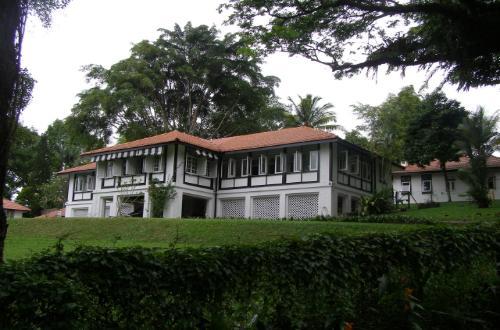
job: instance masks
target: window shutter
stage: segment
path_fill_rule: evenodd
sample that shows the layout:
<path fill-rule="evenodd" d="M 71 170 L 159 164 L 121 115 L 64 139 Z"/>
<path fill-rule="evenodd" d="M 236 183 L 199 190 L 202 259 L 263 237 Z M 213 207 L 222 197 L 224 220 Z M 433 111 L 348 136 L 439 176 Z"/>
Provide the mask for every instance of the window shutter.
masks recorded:
<path fill-rule="evenodd" d="M 207 159 L 205 158 L 199 158 L 197 162 L 197 173 L 200 175 L 206 175 L 207 161 Z"/>
<path fill-rule="evenodd" d="M 119 176 L 123 175 L 122 170 L 122 160 L 114 160 L 113 163 L 113 175 L 115 176 Z"/>
<path fill-rule="evenodd" d="M 144 172 L 147 173 L 151 173 L 153 172 L 154 158 L 155 157 L 149 156 L 151 157 L 146 157 L 144 160 Z"/>
<path fill-rule="evenodd" d="M 97 162 L 97 177 L 101 178 L 105 177 L 106 163 L 104 162 Z"/>
<path fill-rule="evenodd" d="M 127 158 L 126 161 L 126 175 L 132 175 L 136 173 L 136 165 L 135 158 Z"/>
<path fill-rule="evenodd" d="M 164 166 L 163 157 L 160 155 L 156 157 L 160 158 L 159 159 L 159 171 L 163 171 L 164 170 L 163 167 Z"/>

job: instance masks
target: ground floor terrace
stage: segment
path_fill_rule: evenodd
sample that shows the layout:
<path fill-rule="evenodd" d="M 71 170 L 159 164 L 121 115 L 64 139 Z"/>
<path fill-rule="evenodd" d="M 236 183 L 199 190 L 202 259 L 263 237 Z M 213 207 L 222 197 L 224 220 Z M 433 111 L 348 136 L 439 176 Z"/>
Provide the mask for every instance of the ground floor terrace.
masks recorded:
<path fill-rule="evenodd" d="M 359 208 L 361 199 L 365 194 L 347 187 L 319 186 L 303 186 L 299 188 L 284 186 L 277 189 L 223 190 L 216 192 L 184 187 L 177 187 L 175 197 L 165 203 L 163 215 L 164 218 L 241 218 L 264 219 L 298 219 L 344 215 L 355 213 Z M 151 210 L 152 202 L 147 190 L 136 190 L 128 192 L 123 191 L 94 193 L 91 200 L 68 202 L 66 206 L 67 217 L 140 217 L 147 218 L 152 217 Z"/>

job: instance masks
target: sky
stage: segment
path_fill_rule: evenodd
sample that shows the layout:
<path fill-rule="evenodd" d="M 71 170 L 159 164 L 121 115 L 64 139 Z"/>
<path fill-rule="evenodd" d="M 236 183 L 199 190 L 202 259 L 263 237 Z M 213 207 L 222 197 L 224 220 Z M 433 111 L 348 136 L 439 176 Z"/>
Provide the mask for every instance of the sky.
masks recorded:
<path fill-rule="evenodd" d="M 27 25 L 23 47 L 22 65 L 28 69 L 37 81 L 31 102 L 22 115 L 21 120 L 24 125 L 33 127 L 41 134 L 55 119 L 63 119 L 71 113 L 72 106 L 78 102 L 78 93 L 89 87 L 81 69 L 83 65 L 98 64 L 108 67 L 129 56 L 130 46 L 144 39 L 154 40 L 159 36 L 158 28 L 172 29 L 176 22 L 183 27 L 189 20 L 194 25 L 214 25 L 224 33 L 235 31 L 236 27 L 223 25 L 226 15 L 217 13 L 217 7 L 223 0 L 73 0 L 65 9 L 54 12 L 52 26 L 44 29 L 36 18 L 30 18 Z M 360 123 L 353 114 L 351 106 L 359 103 L 377 105 L 383 102 L 390 93 L 396 94 L 402 87 L 413 84 L 417 90 L 423 86 L 426 74 L 410 68 L 404 78 L 398 73 L 384 74 L 382 69 L 375 78 L 362 74 L 349 79 L 336 80 L 328 67 L 300 57 L 290 57 L 286 54 L 275 54 L 267 57 L 262 69 L 264 74 L 280 77 L 281 83 L 276 92 L 284 103 L 290 95 L 295 98 L 299 95 L 311 94 L 322 97 L 323 101 L 333 104 L 339 124 L 350 130 Z M 480 104 L 491 114 L 500 108 L 500 86 L 457 91 L 455 86 L 445 84 L 443 91 L 451 98 L 457 99 L 469 110 L 475 110 Z M 430 89 L 422 91 L 429 92 L 441 82 L 438 76 L 430 80 Z"/>

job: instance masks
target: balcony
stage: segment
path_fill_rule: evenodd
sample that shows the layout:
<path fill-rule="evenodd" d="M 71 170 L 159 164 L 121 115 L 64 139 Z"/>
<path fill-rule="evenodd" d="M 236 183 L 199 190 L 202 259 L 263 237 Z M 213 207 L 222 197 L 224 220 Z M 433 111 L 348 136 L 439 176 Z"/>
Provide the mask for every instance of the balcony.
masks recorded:
<path fill-rule="evenodd" d="M 210 177 L 188 173 L 186 172 L 184 176 L 184 183 L 187 184 L 196 186 L 209 189 L 213 189 L 214 185 L 213 186 L 214 179 Z"/>

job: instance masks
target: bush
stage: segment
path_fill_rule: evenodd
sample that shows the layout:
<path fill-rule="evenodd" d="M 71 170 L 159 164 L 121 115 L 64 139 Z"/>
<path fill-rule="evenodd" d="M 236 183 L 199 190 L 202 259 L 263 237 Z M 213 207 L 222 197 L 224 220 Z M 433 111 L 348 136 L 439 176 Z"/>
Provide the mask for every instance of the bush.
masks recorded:
<path fill-rule="evenodd" d="M 306 239 L 270 243 L 260 246 L 239 246 L 199 249 L 176 250 L 80 248 L 67 254 L 58 253 L 39 256 L 33 259 L 0 267 L 0 328 L 190 328 L 265 328 L 269 329 L 294 328 L 342 328 L 347 323 L 354 323 L 355 328 L 408 328 L 414 323 L 425 324 L 424 320 L 413 320 L 411 298 L 427 300 L 447 283 L 440 280 L 470 267 L 479 259 L 491 262 L 499 251 L 500 235 L 497 227 L 471 227 L 456 229 L 432 227 L 428 229 L 400 235 L 377 234 L 359 237 L 319 235 Z M 499 319 L 491 313 L 484 325 L 493 327 Z M 495 313 L 499 312 L 493 296 L 488 302 L 489 310 Z M 448 322 L 436 313 L 434 322 Z M 476 309 L 475 304 L 466 304 L 467 309 Z M 482 297 L 478 309 L 486 305 Z M 482 315 L 468 310 L 467 315 Z M 438 303 L 444 294 L 436 295 Z M 474 301 L 473 292 L 469 297 Z"/>
<path fill-rule="evenodd" d="M 358 216 L 352 216 L 336 218 L 332 218 L 333 221 L 344 222 L 370 223 L 380 223 L 403 224 L 420 224 L 427 225 L 436 224 L 436 222 L 432 220 L 425 218 L 421 218 L 403 215 L 397 214 L 390 214 L 386 215 L 380 215 Z"/>
<path fill-rule="evenodd" d="M 369 196 L 362 197 L 361 202 L 361 208 L 360 213 L 365 216 L 368 215 L 374 215 L 385 214 L 393 211 L 394 207 L 392 197 L 392 190 L 388 189 L 384 189 Z"/>

